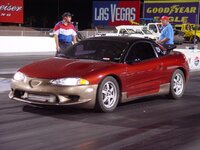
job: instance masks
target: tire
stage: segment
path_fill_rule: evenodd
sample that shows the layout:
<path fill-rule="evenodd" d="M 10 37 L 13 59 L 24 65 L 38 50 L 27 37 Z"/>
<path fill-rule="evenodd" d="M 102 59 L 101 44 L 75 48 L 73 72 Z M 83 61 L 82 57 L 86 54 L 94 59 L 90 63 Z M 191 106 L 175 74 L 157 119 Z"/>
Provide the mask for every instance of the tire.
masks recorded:
<path fill-rule="evenodd" d="M 170 88 L 169 98 L 175 99 L 179 99 L 183 96 L 185 89 L 185 77 L 183 73 L 180 69 L 177 69 L 173 74 L 171 79 Z"/>
<path fill-rule="evenodd" d="M 97 92 L 96 104 L 95 109 L 100 112 L 112 112 L 116 107 L 119 101 L 120 94 L 119 93 L 119 87 L 118 83 L 113 77 L 109 76 L 105 78 L 104 78 L 100 84 L 99 85 Z"/>

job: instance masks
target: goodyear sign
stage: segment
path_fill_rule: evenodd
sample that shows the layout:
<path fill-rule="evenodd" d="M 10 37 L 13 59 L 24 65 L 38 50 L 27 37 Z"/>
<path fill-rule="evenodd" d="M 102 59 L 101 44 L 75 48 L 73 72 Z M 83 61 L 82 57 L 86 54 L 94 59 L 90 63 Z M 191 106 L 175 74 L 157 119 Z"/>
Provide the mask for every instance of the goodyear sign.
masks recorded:
<path fill-rule="evenodd" d="M 140 1 L 93 1 L 93 24 L 96 25 L 110 26 L 123 25 L 121 24 L 125 25 L 130 24 L 130 20 L 131 21 L 139 22 L 140 14 Z"/>
<path fill-rule="evenodd" d="M 162 1 L 150 0 L 146 0 L 144 4 L 144 17 L 147 18 L 152 18 L 152 17 L 157 20 L 159 20 L 160 17 L 164 15 L 170 17 L 170 22 L 174 23 L 179 24 L 187 22 L 192 23 L 196 23 L 196 16 L 200 15 L 199 14 L 199 0 L 185 0 L 179 1 L 181 0 L 172 1 L 168 0 Z"/>

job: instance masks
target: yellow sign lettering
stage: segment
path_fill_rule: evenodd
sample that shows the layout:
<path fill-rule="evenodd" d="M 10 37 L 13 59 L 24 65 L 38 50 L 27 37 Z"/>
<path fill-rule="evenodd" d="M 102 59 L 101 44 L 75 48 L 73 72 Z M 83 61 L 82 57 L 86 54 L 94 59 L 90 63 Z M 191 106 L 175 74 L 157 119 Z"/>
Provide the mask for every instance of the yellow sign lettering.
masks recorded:
<path fill-rule="evenodd" d="M 167 8 L 164 8 L 164 13 L 169 13 L 170 10 L 168 6 Z"/>
<path fill-rule="evenodd" d="M 174 22 L 181 23 L 188 22 L 188 17 L 187 16 L 183 17 L 179 17 L 178 16 L 174 17 L 170 17 L 170 22 Z"/>
<path fill-rule="evenodd" d="M 153 13 L 157 13 L 158 11 L 158 9 L 157 8 L 153 8 Z"/>
<path fill-rule="evenodd" d="M 196 11 L 197 7 L 191 7 L 189 13 L 196 13 Z"/>
<path fill-rule="evenodd" d="M 184 13 L 190 13 L 189 8 L 190 7 L 186 7 L 184 11 Z"/>
<path fill-rule="evenodd" d="M 146 12 L 148 13 L 152 13 L 151 7 L 147 8 Z"/>
<path fill-rule="evenodd" d="M 180 7 L 179 13 L 184 13 L 184 7 Z"/>
<path fill-rule="evenodd" d="M 188 17 L 184 16 L 186 17 L 182 17 L 181 22 L 186 23 L 184 22 L 188 22 Z"/>
<path fill-rule="evenodd" d="M 155 7 L 151 8 L 153 7 L 148 7 L 146 10 L 147 13 L 155 13 L 153 14 L 160 13 L 165 13 L 169 15 L 173 14 L 174 13 L 196 13 L 197 9 L 197 7 L 182 7 L 179 5 L 173 5 L 169 7 Z"/>

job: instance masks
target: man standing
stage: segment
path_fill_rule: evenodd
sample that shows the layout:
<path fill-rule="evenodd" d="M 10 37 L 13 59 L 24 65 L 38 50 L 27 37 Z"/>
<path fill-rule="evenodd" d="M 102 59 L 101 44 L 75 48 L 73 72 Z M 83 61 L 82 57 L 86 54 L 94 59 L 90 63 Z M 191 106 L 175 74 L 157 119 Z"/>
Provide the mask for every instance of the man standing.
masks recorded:
<path fill-rule="evenodd" d="M 163 28 L 161 32 L 161 34 L 158 41 L 156 42 L 159 44 L 165 45 L 166 44 L 174 44 L 174 33 L 173 28 L 169 22 L 169 17 L 165 16 L 162 16 L 161 19 L 160 19 L 163 26 Z"/>
<path fill-rule="evenodd" d="M 65 12 L 62 16 L 62 18 L 63 20 L 57 23 L 54 28 L 55 41 L 56 45 L 56 56 L 60 55 L 64 55 L 65 49 L 71 45 L 76 43 L 76 35 L 77 35 L 75 27 L 71 24 L 71 20 L 72 14 L 68 12 Z"/>

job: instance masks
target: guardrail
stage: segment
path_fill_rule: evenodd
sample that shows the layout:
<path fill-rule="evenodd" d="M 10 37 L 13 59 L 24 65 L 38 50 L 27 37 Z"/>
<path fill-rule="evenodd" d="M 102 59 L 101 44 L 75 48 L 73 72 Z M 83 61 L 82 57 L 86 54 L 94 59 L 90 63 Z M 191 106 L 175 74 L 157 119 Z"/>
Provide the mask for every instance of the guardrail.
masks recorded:
<path fill-rule="evenodd" d="M 0 30 L 0 36 L 45 36 L 49 37 L 47 36 L 53 36 L 50 33 L 50 31 L 35 31 L 19 30 Z M 78 31 L 86 38 L 88 38 L 96 35 L 97 34 L 99 33 L 96 31 Z M 111 32 L 109 31 L 102 31 L 105 32 Z"/>
<path fill-rule="evenodd" d="M 49 32 L 47 31 L 30 31 L 16 30 L 0 30 L 0 36 L 49 36 Z"/>

